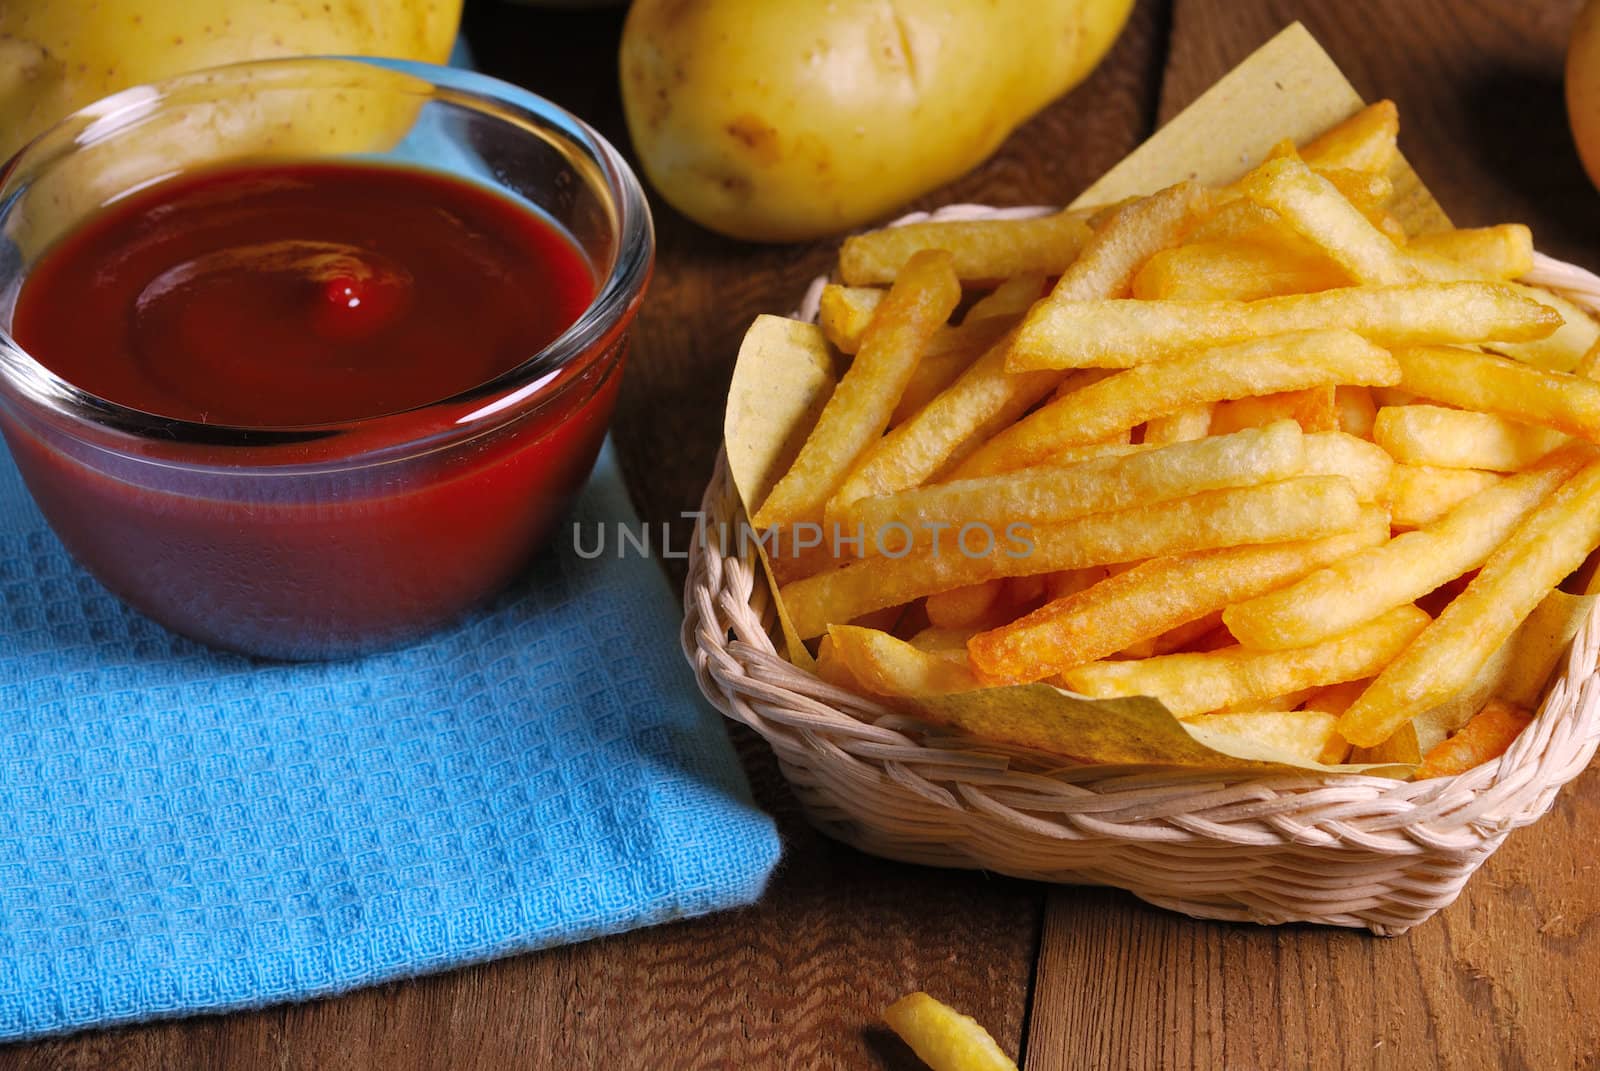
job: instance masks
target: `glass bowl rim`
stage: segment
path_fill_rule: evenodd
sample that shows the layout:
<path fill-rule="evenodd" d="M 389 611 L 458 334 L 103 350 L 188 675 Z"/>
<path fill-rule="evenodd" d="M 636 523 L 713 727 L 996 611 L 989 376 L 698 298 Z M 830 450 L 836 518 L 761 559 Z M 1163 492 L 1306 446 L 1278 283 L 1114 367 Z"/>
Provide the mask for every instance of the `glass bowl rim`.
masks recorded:
<path fill-rule="evenodd" d="M 407 75 L 425 84 L 420 100 L 440 99 L 509 121 L 516 119 L 526 135 L 552 140 L 549 130 L 577 149 L 596 170 L 616 233 L 614 261 L 585 310 L 566 330 L 519 364 L 491 380 L 445 398 L 396 412 L 329 423 L 273 427 L 203 423 L 157 415 L 121 404 L 75 386 L 28 353 L 4 326 L 0 326 L 0 386 L 20 391 L 27 400 L 74 424 L 160 445 L 164 464 L 174 464 L 173 452 L 187 445 L 206 448 L 259 447 L 321 441 L 372 430 L 377 423 L 469 407 L 471 412 L 423 435 L 360 448 L 318 468 L 357 467 L 437 448 L 447 441 L 472 438 L 547 400 L 547 385 L 563 391 L 573 380 L 556 375 L 585 356 L 605 349 L 605 339 L 628 322 L 654 265 L 654 233 L 649 206 L 639 180 L 618 151 L 590 125 L 562 107 L 530 91 L 477 71 L 422 62 L 355 55 L 315 55 L 253 60 L 210 67 L 117 92 L 68 115 L 24 145 L 0 170 L 0 223 L 17 198 L 6 189 L 30 153 L 68 125 L 88 119 L 114 127 L 118 115 L 134 112 L 131 121 L 149 113 L 152 91 L 160 101 L 177 88 L 212 86 L 217 74 L 351 63 Z M 196 467 L 214 468 L 214 454 Z"/>

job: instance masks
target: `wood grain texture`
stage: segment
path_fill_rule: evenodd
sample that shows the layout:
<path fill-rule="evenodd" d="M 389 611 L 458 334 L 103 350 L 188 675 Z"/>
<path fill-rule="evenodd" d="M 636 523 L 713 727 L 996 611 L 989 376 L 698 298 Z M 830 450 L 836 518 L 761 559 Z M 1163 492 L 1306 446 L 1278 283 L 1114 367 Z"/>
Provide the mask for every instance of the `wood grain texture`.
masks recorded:
<path fill-rule="evenodd" d="M 1600 773 L 1592 770 L 1568 787 L 1546 819 L 1512 836 L 1469 885 L 1456 906 L 1393 941 L 1305 926 L 1270 929 L 1199 922 L 1144 906 L 1126 893 L 1058 888 L 1049 894 L 1031 1020 L 1027 1071 L 1092 1068 L 1600 1068 L 1600 1038 L 1594 980 L 1600 973 L 1600 865 L 1590 847 L 1600 827 Z M 1401 108 L 1401 148 L 1458 224 L 1526 220 L 1543 250 L 1592 268 L 1600 266 L 1600 198 L 1584 177 L 1567 131 L 1560 81 L 1566 34 L 1578 3 L 1350 0 L 1316 3 L 1177 0 L 1159 111 L 1164 122 L 1279 29 L 1302 20 L 1368 98 L 1393 97 Z"/>

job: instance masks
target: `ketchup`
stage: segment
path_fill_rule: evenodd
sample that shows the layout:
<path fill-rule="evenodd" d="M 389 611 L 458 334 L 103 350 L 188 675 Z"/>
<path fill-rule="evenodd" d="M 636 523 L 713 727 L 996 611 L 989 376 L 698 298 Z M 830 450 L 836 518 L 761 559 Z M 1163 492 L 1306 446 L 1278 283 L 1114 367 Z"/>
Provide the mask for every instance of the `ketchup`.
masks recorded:
<path fill-rule="evenodd" d="M 301 426 L 376 417 L 435 402 L 487 382 L 530 358 L 575 321 L 595 294 L 594 272 L 570 240 L 542 218 L 493 193 L 445 176 L 389 167 L 303 164 L 204 172 L 158 184 L 114 205 L 74 232 L 34 268 L 18 295 L 13 336 L 40 362 L 80 389 L 144 412 L 195 422 L 251 427 Z"/>
<path fill-rule="evenodd" d="M 56 420 L 0 395 L 0 426 L 36 500 L 67 547 L 116 594 L 171 628 L 216 645 L 280 657 L 323 657 L 387 646 L 441 625 L 513 580 L 551 530 L 592 466 L 614 404 L 633 306 L 581 353 L 486 418 L 472 415 L 519 384 L 441 405 L 520 366 L 575 322 L 595 296 L 595 271 L 573 241 L 546 218 L 498 194 L 449 177 L 383 165 L 307 163 L 228 168 L 167 180 L 105 208 L 43 255 L 20 288 L 13 337 L 38 361 L 80 389 L 159 418 L 225 427 L 214 441 L 188 430 L 166 445 L 158 432 L 113 448 L 88 445 Z"/>

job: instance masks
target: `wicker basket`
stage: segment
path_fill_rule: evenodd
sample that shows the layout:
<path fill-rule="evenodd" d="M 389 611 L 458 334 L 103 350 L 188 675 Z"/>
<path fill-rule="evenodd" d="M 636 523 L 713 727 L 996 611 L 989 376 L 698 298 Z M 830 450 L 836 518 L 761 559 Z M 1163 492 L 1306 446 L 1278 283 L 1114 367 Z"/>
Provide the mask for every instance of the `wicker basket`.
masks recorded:
<path fill-rule="evenodd" d="M 977 868 L 1043 881 L 1117 886 L 1157 905 L 1198 917 L 1273 924 L 1296 921 L 1365 928 L 1383 936 L 1401 933 L 1454 901 L 1467 880 L 1512 830 L 1533 822 L 1549 808 L 1559 788 L 1583 771 L 1600 741 L 1600 612 L 1584 623 L 1536 718 L 1502 757 L 1456 777 L 1409 783 L 1355 775 L 1243 775 L 1146 767 L 1062 765 L 952 734 L 825 682 L 788 662 L 774 647 L 770 597 L 761 567 L 747 544 L 724 554 L 703 533 L 744 519 L 738 495 L 722 457 L 706 492 L 689 566 L 682 643 L 704 693 L 725 714 L 766 738 L 811 822 L 827 835 L 879 856 L 929 865 Z M 1590 309 L 1600 309 L 1600 277 L 1542 256 L 1528 281 L 1554 289 Z M 953 206 L 938 218 L 1000 214 L 980 206 Z M 814 314 L 818 282 L 801 314 Z"/>

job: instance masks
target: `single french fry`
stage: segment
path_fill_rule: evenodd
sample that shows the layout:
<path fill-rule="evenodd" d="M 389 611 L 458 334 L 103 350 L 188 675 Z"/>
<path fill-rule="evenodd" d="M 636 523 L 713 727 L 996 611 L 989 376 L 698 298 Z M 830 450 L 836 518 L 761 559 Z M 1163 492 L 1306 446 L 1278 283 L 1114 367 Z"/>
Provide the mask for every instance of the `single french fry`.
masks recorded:
<path fill-rule="evenodd" d="M 1000 600 L 1004 589 L 1003 581 L 996 579 L 931 595 L 926 598 L 925 609 L 930 623 L 940 629 L 962 629 L 975 627 L 984 622 Z"/>
<path fill-rule="evenodd" d="M 1504 283 L 1462 282 L 1347 288 L 1247 302 L 1219 301 L 1043 300 L 1028 314 L 1005 357 L 1007 369 L 1014 372 L 1091 367 L 1122 368 L 1171 357 L 1199 347 L 1227 345 L 1289 332 L 1335 329 L 1351 330 L 1382 346 L 1528 340 L 1546 336 L 1562 324 L 1554 309 L 1527 298 Z"/>
<path fill-rule="evenodd" d="M 1512 291 L 1529 300 L 1538 302 L 1555 312 L 1561 321 L 1556 330 L 1545 337 L 1532 340 L 1500 339 L 1484 341 L 1487 347 L 1538 368 L 1564 372 L 1575 370 L 1582 362 L 1588 351 L 1600 342 L 1600 324 L 1589 312 L 1563 297 L 1550 291 L 1513 282 L 1504 282 Z M 1412 253 L 1411 258 L 1421 278 L 1436 282 L 1493 278 L 1454 261 L 1424 253 Z"/>
<path fill-rule="evenodd" d="M 1202 350 L 1158 362 L 1137 365 L 1043 406 L 975 451 L 952 474 L 955 478 L 998 473 L 1041 463 L 1062 447 L 1092 442 L 1180 408 L 1237 398 L 1339 384 L 1388 384 L 1398 381 L 1398 370 L 1386 352 L 1348 331 L 1332 330 L 1276 336 Z"/>
<path fill-rule="evenodd" d="M 1453 735 L 1431 748 L 1424 756 L 1414 775 L 1417 780 L 1458 775 L 1500 756 L 1533 719 L 1533 712 L 1497 699 L 1492 699 L 1470 721 Z"/>
<path fill-rule="evenodd" d="M 876 695 L 901 698 L 948 694 L 975 690 L 983 686 L 972 674 L 964 651 L 960 649 L 923 650 L 879 630 L 847 625 L 833 625 L 826 631 L 832 644 L 832 658 L 845 668 L 863 690 Z"/>
<path fill-rule="evenodd" d="M 1348 482 L 1340 477 L 1294 478 L 1251 487 L 1214 490 L 1180 499 L 1048 525 L 1016 524 L 999 533 L 982 524 L 913 546 L 898 556 L 877 557 L 786 584 L 780 593 L 800 638 L 818 636 L 829 624 L 849 621 L 879 608 L 899 605 L 923 596 L 1003 576 L 1025 576 L 1228 546 L 1308 539 L 1350 530 L 1361 522 L 1361 509 Z"/>
<path fill-rule="evenodd" d="M 1338 430 L 1338 412 L 1334 386 L 1323 386 L 1221 402 L 1213 408 L 1211 434 L 1226 434 L 1243 428 L 1258 427 L 1279 420 L 1293 420 L 1306 432 L 1324 432 Z"/>
<path fill-rule="evenodd" d="M 1600 442 L 1600 384 L 1574 375 L 1542 370 L 1516 361 L 1457 347 L 1398 347 L 1394 355 L 1402 370 L 1401 387 L 1418 395 L 1456 407 L 1491 413 L 1529 424 L 1546 426 L 1595 442 Z"/>
<path fill-rule="evenodd" d="M 1335 401 L 1338 412 L 1339 430 L 1358 438 L 1370 439 L 1377 410 L 1371 388 L 1352 386 L 1335 387 Z"/>
<path fill-rule="evenodd" d="M 1293 421 L 1279 421 L 1273 425 L 1126 454 L 1013 472 L 1002 476 L 958 480 L 856 501 L 839 512 L 835 520 L 847 528 L 873 533 L 897 524 L 921 530 L 944 526 L 953 531 L 964 522 L 978 522 L 1000 529 L 1013 522 L 1050 523 L 1179 498 L 1210 490 L 1269 482 L 1298 475 L 1305 466 L 1304 437 Z"/>
<path fill-rule="evenodd" d="M 1078 300 L 1117 296 L 1126 293 L 1136 272 L 1152 255 L 1181 241 L 1213 206 L 1212 194 L 1194 182 L 1183 182 L 1117 208 L 1097 229 L 1078 260 L 1061 275 L 1050 296 L 1058 300 Z"/>
<path fill-rule="evenodd" d="M 861 341 L 886 291 L 877 288 L 844 286 L 830 283 L 823 288 L 819 300 L 818 323 L 829 343 L 842 353 L 853 355 L 859 349 Z M 949 327 L 941 326 L 930 343 L 951 331 Z"/>
<path fill-rule="evenodd" d="M 1352 630 L 1310 646 L 1265 652 L 1237 646 L 1199 654 L 1175 654 L 1135 661 L 1089 663 L 1063 672 L 1061 677 L 1069 689 L 1094 698 L 1144 695 L 1158 698 L 1175 716 L 1182 718 L 1249 701 L 1274 697 L 1309 687 L 1370 676 L 1392 661 L 1430 623 L 1427 614 L 1413 606 L 1400 606 Z"/>
<path fill-rule="evenodd" d="M 1202 404 L 1185 408 L 1171 414 L 1152 418 L 1145 424 L 1142 445 L 1153 447 L 1203 439 L 1210 433 L 1213 406 Z"/>
<path fill-rule="evenodd" d="M 991 683 L 1024 683 L 1048 678 L 1072 667 L 1117 653 L 1140 641 L 1162 635 L 1219 612 L 1229 604 L 1263 594 L 1344 557 L 1385 541 L 1389 535 L 1388 515 L 1380 508 L 1366 507 L 1349 533 L 1299 542 L 1188 553 L 1145 561 L 1079 592 L 1073 592 L 1008 625 L 974 636 L 968 647 L 975 668 Z M 1188 636 L 1182 645 L 1198 637 Z"/>
<path fill-rule="evenodd" d="M 1342 432 L 1334 431 L 1304 435 L 1305 475 L 1335 475 L 1347 478 L 1362 503 L 1381 500 L 1389 484 L 1394 463 L 1387 453 L 1373 443 Z"/>
<path fill-rule="evenodd" d="M 996 283 L 1023 273 L 1058 276 L 1071 265 L 1091 237 L 1090 227 L 1073 212 L 1064 211 L 1036 218 L 957 221 L 930 221 L 883 228 L 844 239 L 839 256 L 840 275 L 848 285 L 859 286 L 891 283 L 916 251 L 939 248 L 951 252 L 953 271 L 968 286 Z"/>
<path fill-rule="evenodd" d="M 1300 154 L 1307 164 L 1321 168 L 1347 168 L 1381 174 L 1386 173 L 1396 155 L 1399 125 L 1398 110 L 1392 101 L 1384 100 L 1367 106 L 1305 145 Z"/>
<path fill-rule="evenodd" d="M 1426 405 L 1383 408 L 1377 415 L 1372 438 L 1398 462 L 1406 464 L 1510 472 L 1521 471 L 1572 439 L 1562 432 L 1520 423 L 1494 414 Z"/>
<path fill-rule="evenodd" d="M 1297 159 L 1283 158 L 1268 161 L 1245 176 L 1239 184 L 1247 198 L 1276 214 L 1284 223 L 1315 244 L 1353 280 L 1370 285 L 1392 285 L 1410 282 L 1419 276 L 1409 257 L 1365 217 L 1333 184 Z"/>
<path fill-rule="evenodd" d="M 852 365 L 835 388 L 790 470 L 781 478 L 752 520 L 759 527 L 815 518 L 860 455 L 880 437 L 929 337 L 946 321 L 961 297 L 960 285 L 951 270 L 949 253 L 933 251 L 914 256 L 881 304 Z"/>
<path fill-rule="evenodd" d="M 1006 356 L 1011 344 L 1009 335 L 988 350 L 948 388 L 868 449 L 835 494 L 835 509 L 868 495 L 889 493 L 920 485 L 944 469 L 969 441 L 980 442 L 1019 417 L 1063 381 L 1059 371 L 1016 376 L 1006 370 Z M 1210 202 L 1204 190 L 1187 182 L 1117 208 L 1058 281 L 1053 293 L 1076 300 L 1124 294 L 1135 272 L 1152 254 L 1179 242 Z"/>
<path fill-rule="evenodd" d="M 921 991 L 901 998 L 884 1012 L 884 1019 L 932 1071 L 1017 1071 L 1016 1065 L 1008 1058 L 989 1034 L 973 1019 L 956 1011 Z"/>
<path fill-rule="evenodd" d="M 1231 633 L 1245 646 L 1261 649 L 1300 648 L 1349 630 L 1399 605 L 1410 604 L 1443 584 L 1481 565 L 1521 522 L 1555 490 L 1595 456 L 1590 447 L 1574 446 L 1543 462 L 1529 472 L 1506 479 L 1469 498 L 1435 522 L 1326 567 L 1284 588 L 1229 607 L 1222 616 Z"/>
<path fill-rule="evenodd" d="M 1418 713 L 1444 702 L 1469 682 L 1476 671 L 1554 587 L 1600 543 L 1600 461 L 1591 462 L 1549 496 L 1488 559 L 1464 592 L 1451 602 L 1429 628 L 1375 679 L 1363 696 L 1340 718 L 1339 732 L 1355 746 L 1375 746 Z"/>
<path fill-rule="evenodd" d="M 1533 269 L 1533 243 L 1530 229 L 1523 224 L 1502 224 L 1488 227 L 1450 230 L 1414 236 L 1407 245 L 1411 251 L 1449 260 L 1470 269 L 1478 277 L 1506 280 L 1517 279 Z"/>
<path fill-rule="evenodd" d="M 1340 761 L 1325 757 L 1335 736 L 1336 718 L 1331 714 L 1314 710 L 1295 710 L 1275 707 L 1257 710 L 1203 714 L 1186 719 L 1184 724 L 1201 743 L 1233 755 L 1258 758 L 1264 761 L 1282 761 L 1286 757 L 1303 764 L 1323 764 Z"/>
<path fill-rule="evenodd" d="M 1248 239 L 1221 239 L 1204 242 L 1193 242 L 1157 253 L 1136 275 L 1132 285 L 1133 297 L 1145 300 L 1232 300 L 1249 301 L 1276 296 L 1312 292 L 1353 285 L 1349 275 L 1317 250 Z"/>
<path fill-rule="evenodd" d="M 1476 470 L 1455 469 L 1395 464 L 1392 468 L 1385 488 L 1379 499 L 1388 505 L 1394 527 L 1404 529 L 1415 529 L 1434 522 L 1464 501 L 1498 483 L 1502 478 L 1499 474 Z"/>

